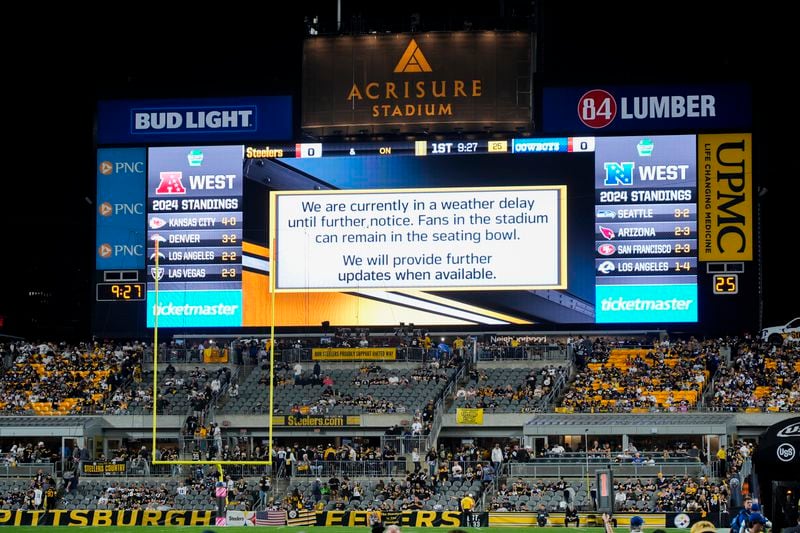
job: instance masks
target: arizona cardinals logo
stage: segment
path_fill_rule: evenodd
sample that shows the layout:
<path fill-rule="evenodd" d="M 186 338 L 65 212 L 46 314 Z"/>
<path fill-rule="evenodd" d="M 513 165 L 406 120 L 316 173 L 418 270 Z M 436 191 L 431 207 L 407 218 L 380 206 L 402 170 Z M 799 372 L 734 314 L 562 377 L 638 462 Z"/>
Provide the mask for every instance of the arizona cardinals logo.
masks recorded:
<path fill-rule="evenodd" d="M 615 238 L 615 234 L 614 231 L 610 228 L 606 227 L 599 225 L 601 226 L 598 226 L 600 232 L 602 236 L 608 240 L 611 240 Z"/>

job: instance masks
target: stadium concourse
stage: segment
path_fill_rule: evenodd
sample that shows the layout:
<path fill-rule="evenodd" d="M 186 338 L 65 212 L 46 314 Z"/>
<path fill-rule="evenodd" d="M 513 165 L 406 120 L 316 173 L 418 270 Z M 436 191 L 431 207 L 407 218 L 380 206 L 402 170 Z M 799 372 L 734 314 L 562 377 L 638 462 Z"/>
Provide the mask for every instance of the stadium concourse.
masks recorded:
<path fill-rule="evenodd" d="M 670 517 L 676 513 L 705 518 L 724 528 L 749 495 L 759 498 L 758 476 L 752 461 L 765 428 L 800 413 L 800 349 L 767 344 L 751 337 L 669 339 L 668 335 L 505 337 L 431 339 L 426 332 L 400 339 L 360 332 L 328 339 L 336 346 L 397 347 L 395 360 L 361 361 L 323 361 L 311 359 L 320 338 L 281 338 L 275 343 L 274 396 L 270 398 L 270 343 L 260 339 L 218 339 L 203 343 L 171 342 L 159 346 L 158 368 L 154 368 L 153 346 L 148 341 L 67 343 L 14 341 L 0 345 L 0 511 L 101 510 L 203 511 L 207 517 L 235 511 L 232 519 L 336 525 L 332 511 L 381 512 L 388 517 L 428 510 L 443 520 L 461 515 L 460 501 L 469 494 L 477 501 L 472 515 L 503 522 L 502 514 L 547 512 L 551 524 L 563 523 L 564 512 L 575 510 L 588 524 L 597 517 L 596 469 L 613 472 L 614 512 Z M 153 441 L 151 421 L 156 398 L 158 428 Z M 272 446 L 267 418 L 272 404 Z M 268 462 L 272 464 L 229 464 L 236 461 Z M 786 498 L 796 507 L 797 490 Z M 187 464 L 159 464 L 176 459 Z"/>

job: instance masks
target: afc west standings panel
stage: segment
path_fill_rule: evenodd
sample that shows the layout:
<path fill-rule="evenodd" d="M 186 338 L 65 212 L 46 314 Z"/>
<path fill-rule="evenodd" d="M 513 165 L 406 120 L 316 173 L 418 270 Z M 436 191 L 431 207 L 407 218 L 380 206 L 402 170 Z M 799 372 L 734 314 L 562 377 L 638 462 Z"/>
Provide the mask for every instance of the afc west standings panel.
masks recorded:
<path fill-rule="evenodd" d="M 159 327 L 240 327 L 242 318 L 242 146 L 207 146 L 151 148 L 149 152 L 148 183 L 148 326 L 154 326 L 157 314 Z"/>

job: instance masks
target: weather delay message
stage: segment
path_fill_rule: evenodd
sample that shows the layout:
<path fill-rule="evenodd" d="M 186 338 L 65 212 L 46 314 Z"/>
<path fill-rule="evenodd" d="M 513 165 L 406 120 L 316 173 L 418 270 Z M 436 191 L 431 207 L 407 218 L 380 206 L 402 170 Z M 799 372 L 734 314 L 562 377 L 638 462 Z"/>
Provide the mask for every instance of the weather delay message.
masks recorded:
<path fill-rule="evenodd" d="M 442 290 L 532 288 L 566 288 L 566 186 L 536 187 L 357 191 L 273 192 L 272 227 L 275 231 L 275 260 L 276 291 L 391 289 L 438 289 Z"/>

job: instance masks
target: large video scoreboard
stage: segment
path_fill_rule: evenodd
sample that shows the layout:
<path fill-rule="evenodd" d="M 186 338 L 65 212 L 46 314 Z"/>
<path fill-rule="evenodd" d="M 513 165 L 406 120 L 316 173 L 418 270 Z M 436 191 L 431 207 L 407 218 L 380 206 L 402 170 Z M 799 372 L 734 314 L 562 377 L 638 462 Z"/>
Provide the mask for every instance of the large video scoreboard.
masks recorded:
<path fill-rule="evenodd" d="M 597 329 L 707 326 L 748 327 L 754 318 L 756 293 L 752 262 L 702 262 L 699 249 L 708 238 L 707 221 L 700 220 L 709 173 L 709 145 L 724 151 L 729 135 L 641 135 L 637 136 L 494 139 L 441 139 L 380 142 L 155 146 L 98 150 L 98 192 L 95 332 L 109 335 L 140 334 L 153 327 L 191 329 L 260 330 L 270 326 L 313 328 L 325 321 L 335 326 L 394 326 L 402 322 L 441 328 Z"/>

